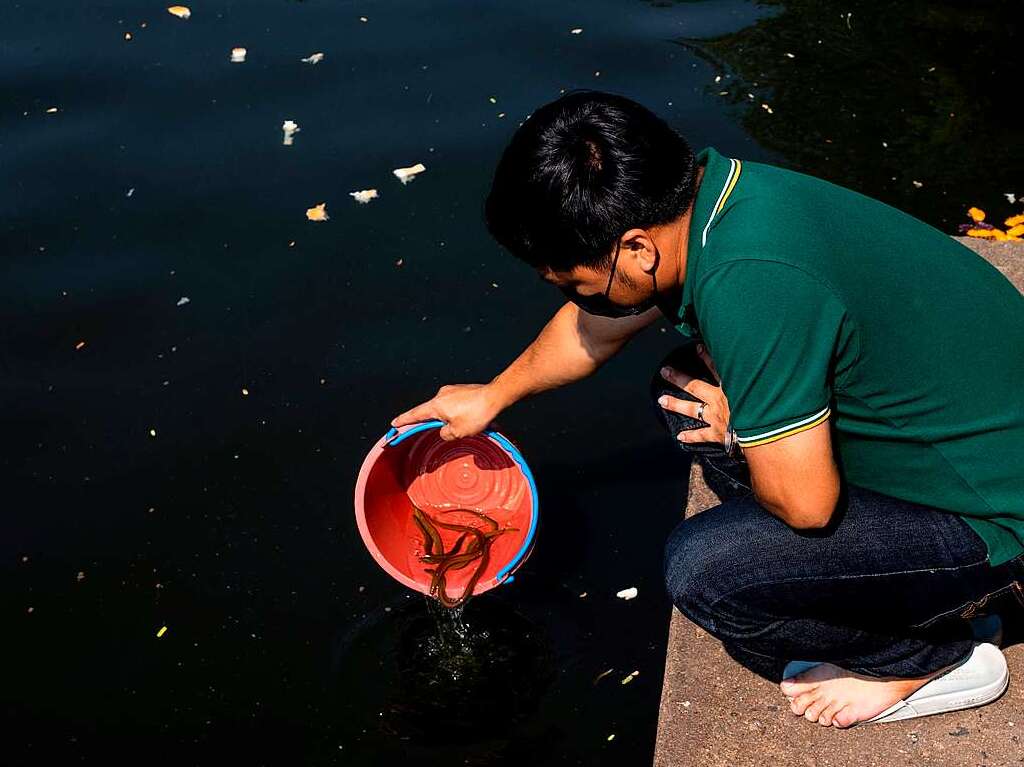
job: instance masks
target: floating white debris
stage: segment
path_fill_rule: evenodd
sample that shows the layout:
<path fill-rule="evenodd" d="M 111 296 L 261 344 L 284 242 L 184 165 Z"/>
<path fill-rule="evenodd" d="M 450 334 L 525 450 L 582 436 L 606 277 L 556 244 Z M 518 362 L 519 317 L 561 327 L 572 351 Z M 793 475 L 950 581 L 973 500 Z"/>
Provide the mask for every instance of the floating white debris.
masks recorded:
<path fill-rule="evenodd" d="M 47 109 L 46 108 L 46 113 L 49 114 L 57 113 L 59 108 L 55 107 L 51 107 Z"/>
<path fill-rule="evenodd" d="M 186 296 L 182 296 L 177 302 L 176 306 L 183 306 L 190 303 L 190 298 Z"/>
<path fill-rule="evenodd" d="M 914 187 L 919 188 L 923 187 L 923 183 L 921 181 L 913 180 L 912 179 L 912 183 Z"/>
<path fill-rule="evenodd" d="M 302 63 L 314 64 L 314 65 L 319 63 L 325 58 L 325 54 L 321 52 L 316 52 L 307 57 L 301 59 Z"/>
<path fill-rule="evenodd" d="M 379 196 L 377 189 L 366 189 L 348 193 L 358 202 L 364 204 Z"/>
<path fill-rule="evenodd" d="M 789 58 L 791 59 L 795 59 L 795 55 L 791 53 L 787 52 L 784 55 Z"/>
<path fill-rule="evenodd" d="M 126 196 L 127 198 L 131 198 L 135 192 L 135 188 L 133 187 L 127 191 Z"/>
<path fill-rule="evenodd" d="M 368 22 L 368 18 L 364 16 L 361 16 L 360 15 L 359 20 L 364 23 Z"/>
<path fill-rule="evenodd" d="M 570 34 L 578 35 L 582 33 L 583 29 L 581 28 L 574 28 L 570 30 Z"/>
<path fill-rule="evenodd" d="M 308 220 L 318 222 L 329 220 L 329 217 L 326 211 L 326 203 L 321 203 L 306 210 L 306 216 Z"/>
<path fill-rule="evenodd" d="M 635 587 L 629 587 L 631 588 L 624 589 L 616 593 L 616 596 L 620 598 L 625 600 L 629 600 L 637 597 L 638 593 L 638 589 Z"/>
<path fill-rule="evenodd" d="M 635 670 L 629 674 L 621 680 L 620 684 L 625 685 L 631 682 L 635 678 L 639 675 L 639 670 Z"/>
<path fill-rule="evenodd" d="M 1004 198 L 1005 196 L 1009 203 L 1014 204 L 1017 200 L 1017 196 L 1013 193 L 1004 193 Z"/>
<path fill-rule="evenodd" d="M 613 733 L 607 737 L 607 741 L 609 742 L 613 740 L 617 736 Z"/>
<path fill-rule="evenodd" d="M 297 123 L 289 119 L 284 121 L 282 125 L 283 135 L 283 145 L 290 146 L 293 144 L 293 137 L 294 133 L 299 132 L 300 128 Z"/>
<path fill-rule="evenodd" d="M 417 163 L 416 165 L 407 167 L 394 169 L 393 173 L 404 185 L 416 175 L 426 170 L 425 166 L 421 163 Z"/>
<path fill-rule="evenodd" d="M 155 429 L 150 429 L 149 433 L 151 437 L 154 437 L 154 439 L 157 435 L 157 433 Z"/>
<path fill-rule="evenodd" d="M 190 17 L 191 13 L 190 9 L 185 6 L 175 5 L 167 8 L 167 11 L 171 14 L 182 19 L 187 19 Z"/>
<path fill-rule="evenodd" d="M 230 60 L 233 63 L 241 63 L 245 61 L 247 53 L 247 49 L 243 47 L 235 47 L 231 49 Z"/>
<path fill-rule="evenodd" d="M 770 114 L 773 114 L 773 111 L 769 105 L 765 103 L 762 103 L 761 106 L 764 109 Z"/>

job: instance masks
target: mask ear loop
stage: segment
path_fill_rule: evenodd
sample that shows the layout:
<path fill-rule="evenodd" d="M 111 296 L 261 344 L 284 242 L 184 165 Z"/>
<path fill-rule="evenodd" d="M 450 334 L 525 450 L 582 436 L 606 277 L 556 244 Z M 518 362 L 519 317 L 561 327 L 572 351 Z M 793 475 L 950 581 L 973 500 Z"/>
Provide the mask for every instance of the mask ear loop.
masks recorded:
<path fill-rule="evenodd" d="M 616 251 L 613 260 L 608 282 L 606 286 L 606 290 L 604 291 L 603 296 L 606 301 L 610 302 L 609 294 L 615 273 L 621 245 L 621 238 L 618 238 L 616 242 Z"/>

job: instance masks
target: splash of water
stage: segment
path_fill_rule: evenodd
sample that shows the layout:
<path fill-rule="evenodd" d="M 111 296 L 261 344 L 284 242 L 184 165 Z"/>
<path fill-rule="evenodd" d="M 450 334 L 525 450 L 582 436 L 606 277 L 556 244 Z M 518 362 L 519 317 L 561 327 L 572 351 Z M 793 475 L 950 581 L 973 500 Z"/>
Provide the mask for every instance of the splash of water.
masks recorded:
<path fill-rule="evenodd" d="M 425 597 L 427 609 L 433 620 L 435 634 L 423 638 L 422 650 L 435 664 L 438 672 L 452 681 L 458 681 L 467 676 L 472 676 L 479 673 L 482 660 L 480 648 L 491 636 L 486 630 L 476 630 L 464 620 L 465 602 L 453 608 L 446 608 L 433 598 Z"/>

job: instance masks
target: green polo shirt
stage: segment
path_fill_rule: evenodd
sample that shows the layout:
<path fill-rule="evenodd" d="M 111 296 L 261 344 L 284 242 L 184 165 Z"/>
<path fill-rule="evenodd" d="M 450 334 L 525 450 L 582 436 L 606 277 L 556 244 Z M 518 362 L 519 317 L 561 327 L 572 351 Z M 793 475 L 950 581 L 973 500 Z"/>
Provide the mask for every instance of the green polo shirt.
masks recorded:
<path fill-rule="evenodd" d="M 676 324 L 681 334 L 701 337 L 717 366 L 740 445 L 748 447 L 769 443 L 829 420 L 837 463 L 846 481 L 884 494 L 960 514 L 986 542 L 993 566 L 1024 553 L 1024 297 L 998 269 L 950 236 L 894 207 L 824 180 L 771 165 L 725 157 L 709 146 L 698 153 L 697 162 L 706 166 L 690 225 L 685 279 Z"/>

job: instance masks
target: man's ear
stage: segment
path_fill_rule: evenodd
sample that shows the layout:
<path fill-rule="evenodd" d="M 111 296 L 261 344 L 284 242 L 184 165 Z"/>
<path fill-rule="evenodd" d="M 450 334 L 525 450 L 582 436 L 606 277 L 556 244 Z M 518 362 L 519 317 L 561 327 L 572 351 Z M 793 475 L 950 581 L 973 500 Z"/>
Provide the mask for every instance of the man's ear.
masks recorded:
<path fill-rule="evenodd" d="M 649 274 L 654 272 L 658 268 L 660 257 L 660 253 L 652 238 L 646 232 L 641 236 L 637 237 L 632 243 L 632 247 L 637 259 L 637 265 L 645 272 Z"/>

